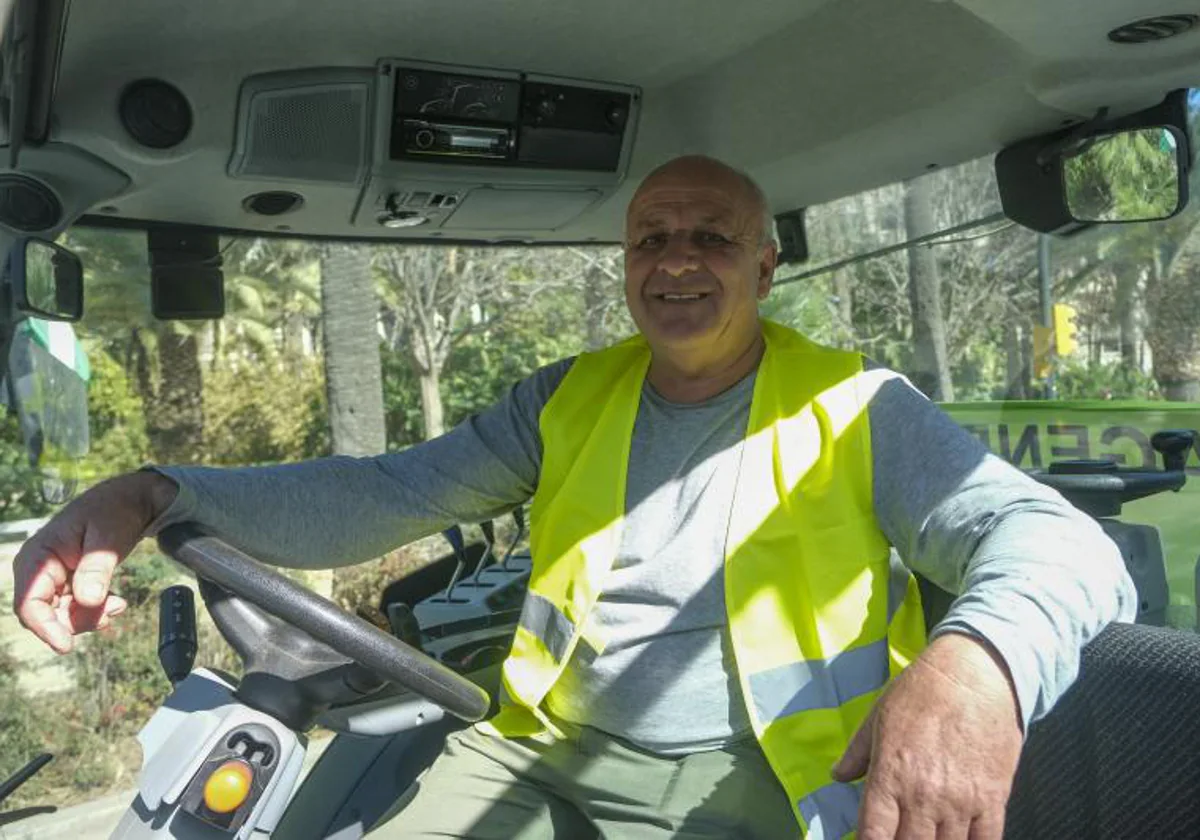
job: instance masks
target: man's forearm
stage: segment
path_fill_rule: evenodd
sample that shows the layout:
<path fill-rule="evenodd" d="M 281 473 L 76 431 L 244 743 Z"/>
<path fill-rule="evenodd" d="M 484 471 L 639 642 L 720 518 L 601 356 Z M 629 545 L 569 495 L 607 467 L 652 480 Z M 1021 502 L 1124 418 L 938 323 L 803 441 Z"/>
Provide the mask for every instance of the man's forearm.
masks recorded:
<path fill-rule="evenodd" d="M 369 458 L 332 457 L 283 466 L 233 469 L 170 467 L 157 469 L 180 484 L 177 499 L 153 527 L 186 520 L 198 522 L 254 556 L 279 565 L 303 568 L 330 568 L 362 562 L 457 523 L 481 521 L 499 516 L 530 499 L 537 484 L 541 454 L 538 420 L 541 410 L 570 367 L 570 359 L 547 366 L 514 386 L 497 405 L 464 421 L 445 435 L 400 452 Z"/>
<path fill-rule="evenodd" d="M 1081 648 L 1112 620 L 1133 620 L 1136 597 L 1117 547 L 1092 520 L 1053 491 L 996 457 L 904 381 L 897 378 L 882 384 L 870 404 L 870 423 L 875 474 L 874 503 L 880 525 L 909 567 L 959 598 L 934 634 L 955 631 L 982 638 L 998 652 L 1010 669 L 1025 724 L 1042 716 L 1075 678 Z"/>
<path fill-rule="evenodd" d="M 153 531 L 180 521 L 195 521 L 255 557 L 277 565 L 299 568 L 332 568 L 362 562 L 448 526 L 447 518 L 390 481 L 369 459 L 329 458 L 289 465 L 230 469 L 195 467 L 155 468 L 178 484 L 179 492 L 171 505 L 152 527 Z"/>
<path fill-rule="evenodd" d="M 459 522 L 473 522 L 497 516 L 529 498 L 528 485 L 498 460 L 474 451 L 464 429 L 455 440 L 444 439 L 403 452 L 368 458 L 333 457 L 280 466 L 241 468 L 169 467 L 156 469 L 179 483 L 178 496 L 153 528 L 157 529 L 179 521 L 195 521 L 252 555 L 278 565 L 300 568 L 332 568 L 363 562 Z"/>
<path fill-rule="evenodd" d="M 960 595 L 932 636 L 956 631 L 980 636 L 996 649 L 1010 670 L 1026 726 L 1046 714 L 1077 677 L 1081 649 L 1111 621 L 1132 621 L 1136 613 L 1136 594 L 1117 547 L 1100 528 L 1083 514 L 1050 501 L 1026 501 L 1017 510 L 1002 512 L 967 564 Z"/>

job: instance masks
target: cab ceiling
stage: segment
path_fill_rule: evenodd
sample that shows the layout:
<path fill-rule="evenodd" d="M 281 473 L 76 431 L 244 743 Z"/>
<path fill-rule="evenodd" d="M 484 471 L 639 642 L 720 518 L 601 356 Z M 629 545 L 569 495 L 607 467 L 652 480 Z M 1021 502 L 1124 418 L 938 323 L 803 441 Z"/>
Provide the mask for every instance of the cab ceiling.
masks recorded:
<path fill-rule="evenodd" d="M 540 73 L 642 87 L 643 107 L 626 183 L 602 202 L 559 231 L 520 231 L 507 238 L 547 241 L 619 240 L 624 207 L 639 177 L 678 153 L 708 153 L 745 168 L 760 180 L 776 212 L 811 205 L 997 151 L 1004 144 L 1092 114 L 1100 105 L 1126 111 L 1156 103 L 1168 90 L 1200 81 L 1200 31 L 1144 47 L 1111 44 L 1105 33 L 1131 20 L 1181 11 L 1176 3 L 1162 0 L 867 0 L 641 0 L 502 2 L 494 0 L 308 0 L 71 0 L 54 110 L 52 140 L 81 148 L 130 176 L 127 188 L 89 208 L 115 217 L 273 231 L 277 220 L 250 217 L 241 207 L 248 193 L 275 188 L 298 190 L 307 202 L 286 221 L 296 234 L 362 237 L 365 230 L 350 226 L 359 190 L 335 185 L 253 184 L 228 177 L 239 87 L 246 77 L 264 72 L 327 67 L 370 67 L 387 57 Z M 116 113 L 117 96 L 129 82 L 149 76 L 175 83 L 189 98 L 196 122 L 188 140 L 169 152 L 141 148 L 123 130 Z M 404 232 L 378 229 L 379 236 L 402 239 Z"/>

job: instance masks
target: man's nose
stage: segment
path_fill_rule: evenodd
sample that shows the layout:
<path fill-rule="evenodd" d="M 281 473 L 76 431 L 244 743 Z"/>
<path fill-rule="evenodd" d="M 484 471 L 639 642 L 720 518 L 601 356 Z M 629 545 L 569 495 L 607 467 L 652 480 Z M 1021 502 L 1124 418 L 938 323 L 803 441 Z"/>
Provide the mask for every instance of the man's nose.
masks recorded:
<path fill-rule="evenodd" d="M 673 276 L 678 276 L 698 270 L 700 266 L 700 252 L 691 233 L 686 231 L 679 231 L 670 236 L 660 255 L 657 268 Z"/>

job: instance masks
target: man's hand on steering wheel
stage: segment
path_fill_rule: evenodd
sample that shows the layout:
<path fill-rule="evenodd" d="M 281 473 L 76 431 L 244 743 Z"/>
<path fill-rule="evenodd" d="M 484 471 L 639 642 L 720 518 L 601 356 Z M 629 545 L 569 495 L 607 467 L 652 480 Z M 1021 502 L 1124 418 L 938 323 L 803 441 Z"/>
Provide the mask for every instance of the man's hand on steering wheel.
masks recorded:
<path fill-rule="evenodd" d="M 170 506 L 178 490 L 174 482 L 156 472 L 137 472 L 111 479 L 92 488 L 65 507 L 23 545 L 13 561 L 14 585 L 13 609 L 22 624 L 58 653 L 70 652 L 76 635 L 104 627 L 127 607 L 124 599 L 109 593 L 113 571 L 142 538 L 148 526 Z"/>

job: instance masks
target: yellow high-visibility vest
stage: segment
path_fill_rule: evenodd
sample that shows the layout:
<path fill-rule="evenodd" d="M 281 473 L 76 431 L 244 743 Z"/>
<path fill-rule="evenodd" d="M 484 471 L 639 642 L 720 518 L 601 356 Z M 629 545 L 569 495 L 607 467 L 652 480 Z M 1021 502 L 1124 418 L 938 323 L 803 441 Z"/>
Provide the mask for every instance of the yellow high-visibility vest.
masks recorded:
<path fill-rule="evenodd" d="M 789 328 L 764 320 L 765 353 L 759 366 L 728 527 L 724 568 L 724 589 L 730 637 L 742 694 L 759 745 L 792 802 L 800 827 L 809 838 L 839 838 L 855 829 L 861 786 L 832 781 L 831 770 L 885 686 L 925 646 L 925 630 L 916 581 L 906 569 L 891 565 L 889 546 L 873 515 L 870 425 L 867 410 L 872 395 L 892 374 L 865 370 L 861 355 L 817 346 Z M 600 651 L 604 641 L 589 622 L 621 543 L 631 439 L 651 352 L 640 336 L 606 350 L 580 355 L 540 415 L 543 463 L 531 513 L 533 567 L 528 595 L 509 656 L 503 664 L 502 710 L 481 728 L 493 734 L 516 738 L 555 728 L 540 706 L 581 640 Z"/>

